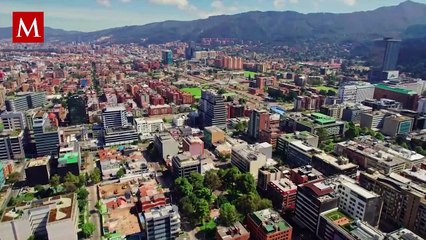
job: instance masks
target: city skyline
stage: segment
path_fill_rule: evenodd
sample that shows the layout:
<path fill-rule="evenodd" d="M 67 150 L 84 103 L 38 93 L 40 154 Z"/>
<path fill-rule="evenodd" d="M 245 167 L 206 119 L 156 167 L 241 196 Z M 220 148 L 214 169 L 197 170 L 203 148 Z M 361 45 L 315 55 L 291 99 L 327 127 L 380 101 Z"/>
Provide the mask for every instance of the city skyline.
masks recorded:
<path fill-rule="evenodd" d="M 168 20 L 178 20 L 185 21 L 198 19 L 216 15 L 229 14 L 235 14 L 250 11 L 295 11 L 303 13 L 323 12 L 342 13 L 373 10 L 383 6 L 397 5 L 405 0 L 377 0 L 373 1 L 361 0 L 245 0 L 243 5 L 241 0 L 204 0 L 200 1 L 188 0 L 80 0 L 69 2 L 59 2 L 51 0 L 46 0 L 42 2 L 37 2 L 26 0 L 17 1 L 5 0 L 0 5 L 0 27 L 9 27 L 11 24 L 11 13 L 14 11 L 45 11 L 45 25 L 50 27 L 67 30 L 88 31 L 93 31 L 129 25 L 142 25 L 154 22 L 160 22 Z M 426 0 L 417 0 L 414 2 L 426 3 Z"/>

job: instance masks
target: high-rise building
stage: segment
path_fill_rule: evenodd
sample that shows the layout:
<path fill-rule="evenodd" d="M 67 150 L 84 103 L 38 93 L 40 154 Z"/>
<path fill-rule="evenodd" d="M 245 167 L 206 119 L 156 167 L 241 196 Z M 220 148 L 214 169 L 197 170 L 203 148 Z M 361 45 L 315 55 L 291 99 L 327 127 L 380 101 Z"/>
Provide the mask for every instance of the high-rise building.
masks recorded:
<path fill-rule="evenodd" d="M 22 130 L 16 129 L 18 130 L 11 130 L 0 132 L 0 160 L 15 160 L 22 159 L 26 156 L 25 155 L 23 144 L 23 137 L 24 133 Z"/>
<path fill-rule="evenodd" d="M 369 80 L 373 82 L 379 82 L 377 81 L 387 80 L 389 75 L 388 72 L 396 70 L 396 66 L 398 59 L 399 51 L 401 42 L 402 41 L 390 38 L 385 38 L 380 40 L 376 40 L 372 50 L 370 59 L 372 64 L 371 69 L 369 76 Z"/>
<path fill-rule="evenodd" d="M 127 115 L 126 114 L 125 107 L 123 106 L 118 106 L 114 107 L 108 107 L 102 110 L 102 119 L 104 128 L 124 127 L 128 125 Z"/>
<path fill-rule="evenodd" d="M 22 92 L 24 93 L 19 93 L 15 96 L 7 98 L 6 101 L 6 107 L 7 111 L 18 112 L 23 112 L 29 109 L 35 108 L 43 106 L 46 100 L 46 94 L 43 92 Z"/>
<path fill-rule="evenodd" d="M 248 129 L 247 131 L 248 135 L 254 139 L 258 139 L 259 137 L 259 133 L 263 130 L 268 130 L 269 128 L 269 120 L 270 116 L 269 112 L 263 110 L 259 110 L 255 109 L 256 110 L 253 110 L 250 117 Z"/>
<path fill-rule="evenodd" d="M 52 126 L 48 117 L 47 113 L 43 111 L 39 111 L 33 115 L 33 126 L 34 138 L 36 150 L 36 155 L 39 156 L 52 155 L 56 156 L 58 155 L 60 140 L 58 127 Z"/>
<path fill-rule="evenodd" d="M 194 57 L 196 49 L 196 45 L 194 41 L 191 41 L 188 45 L 188 46 L 185 50 L 185 56 L 187 60 L 189 60 Z"/>
<path fill-rule="evenodd" d="M 279 213 L 272 209 L 265 209 L 259 211 L 248 214 L 247 219 L 247 229 L 249 230 L 251 239 L 262 240 L 292 240 L 292 232 L 293 228 L 281 217 Z"/>
<path fill-rule="evenodd" d="M 226 129 L 226 121 L 227 111 L 226 107 L 224 103 L 223 96 L 211 90 L 203 90 L 201 98 L 199 104 L 199 111 L 202 124 L 203 127 L 216 126 L 222 129 Z"/>
<path fill-rule="evenodd" d="M 175 178 L 182 177 L 188 177 L 191 173 L 192 172 L 201 173 L 201 162 L 199 159 L 195 159 L 191 156 L 188 154 L 179 154 L 172 157 L 172 167 L 173 175 Z"/>
<path fill-rule="evenodd" d="M 375 41 L 371 56 L 372 64 L 372 68 L 382 71 L 386 71 L 395 70 L 398 59 L 399 52 L 400 46 L 401 41 L 395 39 L 389 38 L 385 38 L 380 40 Z"/>
<path fill-rule="evenodd" d="M 30 239 L 31 236 L 35 236 L 38 239 L 61 240 L 60 239 L 78 240 L 78 235 L 79 211 L 77 201 L 77 195 L 73 193 L 65 195 L 62 195 L 41 199 L 34 200 L 25 204 L 5 209 L 3 214 L 0 219 L 0 225 L 1 239 L 13 240 Z"/>
<path fill-rule="evenodd" d="M 358 165 L 355 164 L 349 161 L 349 159 L 342 156 L 336 157 L 323 152 L 312 155 L 312 166 L 321 172 L 326 176 L 331 176 L 341 174 L 354 178 L 356 177 L 358 169 Z"/>
<path fill-rule="evenodd" d="M 267 157 L 262 153 L 254 146 L 242 144 L 232 148 L 231 161 L 232 165 L 237 167 L 241 172 L 246 173 L 251 173 L 257 180 L 259 170 L 266 164 Z"/>
<path fill-rule="evenodd" d="M 296 218 L 299 223 L 308 229 L 313 233 L 317 233 L 316 232 L 318 225 L 320 214 L 324 212 L 338 207 L 339 198 L 335 193 L 331 185 L 325 183 L 324 180 L 320 179 L 321 180 L 311 181 L 301 185 L 298 185 L 297 189 L 296 204 Z"/>
<path fill-rule="evenodd" d="M 411 132 L 413 125 L 413 123 L 414 119 L 409 117 L 404 116 L 397 114 L 393 114 L 384 118 L 383 126 L 381 132 L 386 135 L 393 137 L 397 136 L 398 135 L 407 135 Z"/>
<path fill-rule="evenodd" d="M 328 211 L 324 212 L 320 214 L 319 225 L 316 234 L 318 239 L 323 240 L 333 240 L 337 239 L 344 240 L 356 240 L 360 239 L 379 240 L 385 240 L 385 234 L 376 228 L 365 222 L 361 221 L 358 219 L 354 219 L 344 211 L 338 208 L 335 208 Z"/>
<path fill-rule="evenodd" d="M 335 186 L 335 190 L 339 197 L 339 207 L 352 218 L 364 221 L 373 226 L 378 226 L 383 204 L 383 202 L 380 195 L 376 194 L 375 192 L 369 191 L 360 186 L 352 179 L 344 175 L 340 175 L 336 180 Z"/>
<path fill-rule="evenodd" d="M 26 123 L 24 114 L 21 112 L 3 112 L 0 116 L 1 119 L 4 126 L 4 130 L 18 130 L 16 129 L 24 130 L 26 127 Z"/>
<path fill-rule="evenodd" d="M 174 138 L 169 134 L 156 134 L 154 137 L 154 144 L 157 151 L 160 157 L 164 160 L 171 158 L 179 152 L 178 145 L 178 144 Z"/>
<path fill-rule="evenodd" d="M 353 102 L 358 103 L 363 101 L 367 99 L 372 99 L 374 96 L 375 86 L 370 83 L 364 82 L 349 82 L 343 84 L 339 86 L 338 91 L 338 96 L 341 102 L 345 103 L 348 102 Z"/>
<path fill-rule="evenodd" d="M 178 207 L 174 205 L 167 205 L 153 208 L 148 211 L 139 214 L 139 218 L 142 225 L 145 230 L 146 240 L 172 239 L 176 239 L 179 234 L 181 230 L 180 228 L 181 222 Z"/>
<path fill-rule="evenodd" d="M 51 157 L 49 156 L 43 156 L 45 157 L 41 157 L 33 159 L 32 159 L 26 163 L 25 168 L 26 181 L 29 186 L 42 185 L 49 184 L 50 180 L 51 170 Z"/>
<path fill-rule="evenodd" d="M 359 179 L 360 185 L 366 189 L 373 191 L 381 196 L 383 200 L 382 214 L 380 220 L 381 225 L 386 224 L 386 225 L 395 229 L 403 226 L 408 229 L 421 236 L 426 236 L 426 225 L 424 224 L 426 221 L 426 190 L 423 186 L 415 184 L 410 180 L 395 173 L 384 175 L 376 171 L 370 171 L 366 172 L 361 172 Z"/>
<path fill-rule="evenodd" d="M 67 104 L 69 112 L 68 115 L 68 120 L 70 125 L 78 125 L 87 123 L 88 119 L 86 108 L 86 103 L 83 97 L 77 95 L 73 95 L 68 98 Z"/>
<path fill-rule="evenodd" d="M 165 65 L 171 65 L 173 62 L 173 54 L 171 50 L 163 50 L 162 53 L 162 63 Z"/>

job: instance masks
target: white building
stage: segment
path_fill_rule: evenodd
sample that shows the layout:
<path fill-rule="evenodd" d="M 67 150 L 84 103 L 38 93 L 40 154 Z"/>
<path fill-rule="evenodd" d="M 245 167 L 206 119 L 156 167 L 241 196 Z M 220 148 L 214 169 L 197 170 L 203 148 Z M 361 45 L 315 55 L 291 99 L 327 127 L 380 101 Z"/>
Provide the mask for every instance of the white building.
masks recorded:
<path fill-rule="evenodd" d="M 32 235 L 38 236 L 42 238 L 46 237 L 50 240 L 61 240 L 65 239 L 73 240 L 77 240 L 78 226 L 78 207 L 76 194 L 68 194 L 39 200 L 35 200 L 26 204 L 7 209 L 4 212 L 0 220 L 0 240 L 23 240 L 27 239 Z"/>
<path fill-rule="evenodd" d="M 339 86 L 338 93 L 339 99 L 343 102 L 361 102 L 365 100 L 366 99 L 372 99 L 374 96 L 374 92 L 375 88 L 372 84 L 364 82 L 352 82 L 347 84 Z"/>
<path fill-rule="evenodd" d="M 152 119 L 138 118 L 134 120 L 137 132 L 143 137 L 152 137 L 152 133 L 161 132 L 165 131 L 164 130 L 164 123 L 162 119 Z"/>
<path fill-rule="evenodd" d="M 249 145 L 239 145 L 232 148 L 231 160 L 231 164 L 237 167 L 240 171 L 244 173 L 248 172 L 252 174 L 256 180 L 257 179 L 259 170 L 261 168 L 265 165 L 267 161 L 267 157 L 262 153 L 257 150 L 255 146 Z"/>
<path fill-rule="evenodd" d="M 337 180 L 336 184 L 334 188 L 339 197 L 339 208 L 341 209 L 354 219 L 364 221 L 373 226 L 378 226 L 379 221 L 381 213 L 383 202 L 378 194 L 367 190 L 360 186 L 356 184 L 354 180 L 344 175 L 340 175 Z"/>
<path fill-rule="evenodd" d="M 418 105 L 417 112 L 420 113 L 426 113 L 426 98 L 422 98 L 418 101 Z"/>

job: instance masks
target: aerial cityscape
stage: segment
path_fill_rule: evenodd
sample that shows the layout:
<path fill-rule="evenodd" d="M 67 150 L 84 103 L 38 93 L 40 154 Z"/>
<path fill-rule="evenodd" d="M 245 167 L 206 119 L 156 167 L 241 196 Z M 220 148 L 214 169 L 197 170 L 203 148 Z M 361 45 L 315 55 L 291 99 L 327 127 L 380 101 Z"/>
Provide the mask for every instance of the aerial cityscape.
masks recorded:
<path fill-rule="evenodd" d="M 0 240 L 188 240 L 203 239 L 228 240 L 426 240 L 426 0 L 407 1 L 399 0 L 374 1 L 362 0 L 218 0 L 206 1 L 184 0 L 91 0 L 59 1 L 1 0 L 0 5 Z"/>

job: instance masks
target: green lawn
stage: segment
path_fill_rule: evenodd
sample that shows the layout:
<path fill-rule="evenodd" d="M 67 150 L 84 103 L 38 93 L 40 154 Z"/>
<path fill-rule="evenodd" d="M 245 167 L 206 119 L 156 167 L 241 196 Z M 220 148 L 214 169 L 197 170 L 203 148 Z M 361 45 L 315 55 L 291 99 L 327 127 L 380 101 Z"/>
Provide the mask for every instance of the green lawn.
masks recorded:
<path fill-rule="evenodd" d="M 200 231 L 208 231 L 212 230 L 216 228 L 216 224 L 214 220 L 213 219 L 208 222 L 204 223 L 205 224 L 200 227 Z"/>
<path fill-rule="evenodd" d="M 335 221 L 344 217 L 346 217 L 346 215 L 338 210 L 327 214 L 326 216 L 333 221 Z"/>
<path fill-rule="evenodd" d="M 248 71 L 244 71 L 245 78 L 246 77 L 248 77 L 251 76 L 249 77 L 254 78 L 257 73 L 256 72 Z"/>
<path fill-rule="evenodd" d="M 315 87 L 313 87 L 319 91 L 324 90 L 326 91 L 331 90 L 337 92 L 337 89 L 335 88 L 330 87 L 322 85 L 321 86 Z"/>
<path fill-rule="evenodd" d="M 198 99 L 201 98 L 201 88 L 197 88 L 193 87 L 195 88 L 183 88 L 181 89 L 184 93 L 185 92 L 189 93 L 194 96 L 194 98 Z"/>

